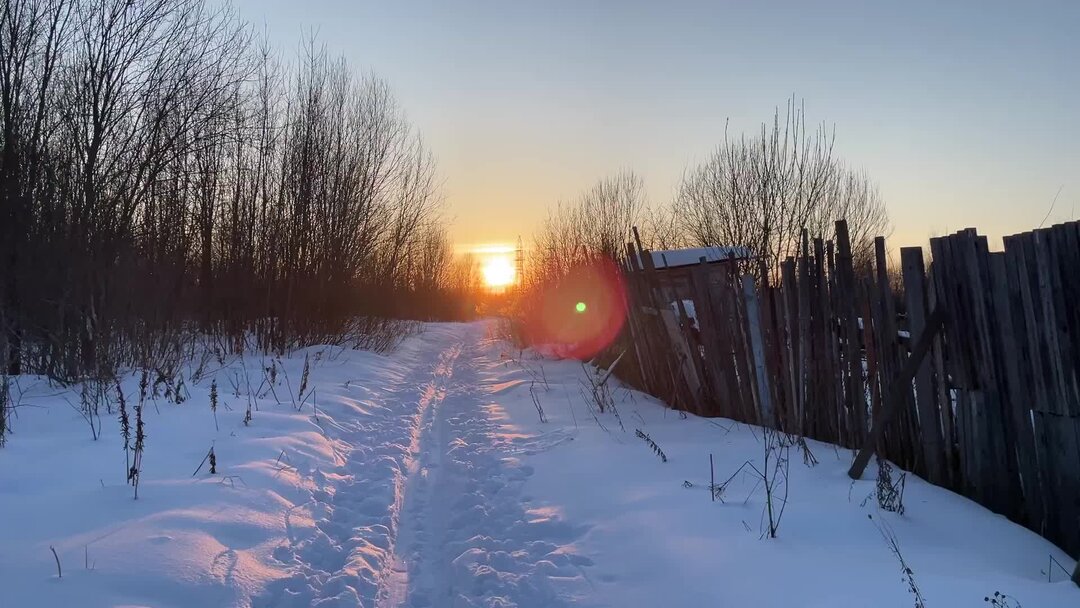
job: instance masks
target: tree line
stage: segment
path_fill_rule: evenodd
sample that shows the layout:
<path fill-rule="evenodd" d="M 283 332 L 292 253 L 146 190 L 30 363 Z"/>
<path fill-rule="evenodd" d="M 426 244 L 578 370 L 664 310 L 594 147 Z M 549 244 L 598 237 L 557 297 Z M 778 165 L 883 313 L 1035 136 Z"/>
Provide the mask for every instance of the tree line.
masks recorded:
<path fill-rule="evenodd" d="M 286 64 L 228 8 L 201 0 L 4 0 L 0 21 L 0 352 L 7 373 L 42 373 L 63 381 L 106 376 L 122 364 L 149 365 L 194 332 L 213 337 L 222 350 L 256 347 L 275 352 L 300 343 L 367 337 L 391 330 L 386 318 L 454 317 L 462 310 L 452 296 L 473 281 L 471 268 L 457 268 L 441 223 L 441 197 L 434 159 L 396 101 L 388 84 L 375 76 L 359 76 L 344 60 L 333 58 L 312 39 L 304 43 L 296 63 Z"/>
<path fill-rule="evenodd" d="M 555 205 L 534 237 L 522 290 L 531 293 L 542 291 L 572 269 L 598 257 L 620 260 L 625 254 L 633 226 L 638 228 L 644 247 L 657 250 L 693 247 L 744 246 L 775 272 L 782 260 L 798 251 L 802 228 L 813 234 L 826 233 L 836 219 L 846 219 L 850 228 L 853 251 L 857 267 L 868 268 L 873 256 L 873 237 L 890 232 L 888 212 L 877 185 L 866 172 L 850 167 L 834 152 L 835 134 L 828 126 L 808 127 L 803 105 L 792 97 L 783 111 L 777 108 L 771 121 L 762 123 L 757 134 L 735 136 L 726 132 L 723 141 L 702 161 L 687 168 L 676 187 L 672 201 L 650 206 L 642 178 L 628 169 L 602 179 L 575 199 Z M 524 297 L 523 304 L 537 300 L 533 297 Z"/>

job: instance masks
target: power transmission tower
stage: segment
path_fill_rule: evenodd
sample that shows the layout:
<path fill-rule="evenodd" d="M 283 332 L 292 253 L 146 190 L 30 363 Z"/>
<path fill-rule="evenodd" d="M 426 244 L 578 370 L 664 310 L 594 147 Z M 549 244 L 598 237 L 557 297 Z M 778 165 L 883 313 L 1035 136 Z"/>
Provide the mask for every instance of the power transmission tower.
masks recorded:
<path fill-rule="evenodd" d="M 523 290 L 524 276 L 524 256 L 521 236 L 519 235 L 517 242 L 517 246 L 515 254 L 515 284 L 516 288 L 519 293 Z"/>

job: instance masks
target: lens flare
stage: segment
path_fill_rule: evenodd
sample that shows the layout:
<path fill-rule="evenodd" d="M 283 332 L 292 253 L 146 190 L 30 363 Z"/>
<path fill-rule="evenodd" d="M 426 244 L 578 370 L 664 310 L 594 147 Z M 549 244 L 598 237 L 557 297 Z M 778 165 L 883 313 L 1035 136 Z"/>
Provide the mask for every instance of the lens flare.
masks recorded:
<path fill-rule="evenodd" d="M 601 259 L 575 267 L 555 285 L 548 288 L 539 297 L 528 321 L 528 338 L 531 344 L 548 348 L 562 356 L 580 359 L 590 359 L 608 346 L 618 337 L 626 318 L 627 299 L 620 269 L 611 260 Z"/>

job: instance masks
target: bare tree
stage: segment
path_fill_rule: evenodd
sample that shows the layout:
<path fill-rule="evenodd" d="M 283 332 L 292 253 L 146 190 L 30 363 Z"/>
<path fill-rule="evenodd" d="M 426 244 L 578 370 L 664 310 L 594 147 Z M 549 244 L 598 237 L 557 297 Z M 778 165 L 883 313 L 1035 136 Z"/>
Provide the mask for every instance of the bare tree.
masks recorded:
<path fill-rule="evenodd" d="M 865 173 L 849 169 L 833 155 L 834 134 L 823 125 L 812 131 L 806 127 L 804 109 L 791 99 L 784 114 L 777 110 L 771 125 L 763 124 L 757 136 L 736 138 L 726 135 L 722 144 L 702 163 L 687 170 L 678 188 L 674 208 L 680 229 L 690 243 L 701 246 L 742 245 L 765 257 L 776 268 L 780 260 L 796 251 L 801 230 L 805 228 L 814 234 L 826 233 L 835 219 L 848 219 L 856 256 L 867 257 L 872 251 L 872 237 L 887 232 L 889 225 L 887 212 L 876 186 Z"/>
<path fill-rule="evenodd" d="M 577 215 L 578 237 L 582 246 L 594 254 L 616 259 L 622 256 L 632 228 L 637 223 L 646 207 L 644 181 L 632 171 L 622 171 L 599 182 L 581 196 L 574 211 Z"/>
<path fill-rule="evenodd" d="M 623 171 L 601 180 L 571 203 L 560 203 L 550 210 L 547 218 L 536 236 L 527 271 L 528 281 L 539 284 L 557 280 L 575 266 L 589 261 L 599 256 L 614 260 L 622 259 L 633 227 L 641 220 L 646 208 L 644 184 L 640 177 L 630 171 Z"/>
<path fill-rule="evenodd" d="M 640 235 L 643 241 L 643 247 L 652 250 L 669 250 L 678 249 L 686 246 L 684 235 L 677 215 L 673 206 L 669 205 L 662 205 L 651 209 L 645 214 Z"/>

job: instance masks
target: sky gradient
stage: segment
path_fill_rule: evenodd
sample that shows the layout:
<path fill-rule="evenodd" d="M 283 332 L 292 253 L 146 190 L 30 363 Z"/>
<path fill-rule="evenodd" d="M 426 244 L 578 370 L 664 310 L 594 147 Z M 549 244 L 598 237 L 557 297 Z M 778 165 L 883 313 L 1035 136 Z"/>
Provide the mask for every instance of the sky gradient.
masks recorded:
<path fill-rule="evenodd" d="M 866 169 L 881 187 L 894 225 L 890 246 L 921 245 L 932 236 L 974 225 L 999 249 L 999 236 L 1038 227 L 1060 187 L 1060 195 L 1045 224 L 1080 218 L 1080 2 L 637 2 L 234 0 L 241 17 L 265 28 L 286 59 L 292 58 L 304 32 L 313 27 L 329 51 L 387 79 L 410 118 L 438 158 L 454 239 L 459 244 L 514 242 L 519 235 L 528 240 L 550 204 L 573 197 L 601 177 L 629 167 L 645 179 L 652 204 L 669 201 L 684 168 L 702 159 L 721 141 L 727 123 L 732 133 L 753 132 L 793 95 L 805 100 L 808 121 L 835 124 L 837 154 L 852 166 Z"/>

